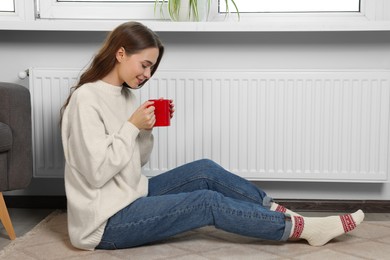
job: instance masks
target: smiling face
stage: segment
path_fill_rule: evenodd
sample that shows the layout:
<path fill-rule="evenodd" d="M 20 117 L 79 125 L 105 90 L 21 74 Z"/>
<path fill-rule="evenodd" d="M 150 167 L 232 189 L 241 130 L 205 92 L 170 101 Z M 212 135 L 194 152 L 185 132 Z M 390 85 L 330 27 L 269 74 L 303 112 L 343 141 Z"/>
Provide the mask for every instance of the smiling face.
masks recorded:
<path fill-rule="evenodd" d="M 143 82 L 151 77 L 151 72 L 158 59 L 159 52 L 159 48 L 148 48 L 134 54 L 128 55 L 124 48 L 120 48 L 116 54 L 117 63 L 113 71 L 106 76 L 103 80 L 114 85 L 121 86 L 125 82 L 129 86 L 136 89 Z"/>
<path fill-rule="evenodd" d="M 125 82 L 132 88 L 137 88 L 143 82 L 151 77 L 151 72 L 153 67 L 156 63 L 158 58 L 159 52 L 158 48 L 147 48 L 135 54 L 130 55 L 124 54 L 119 62 L 118 71 L 119 80 Z"/>

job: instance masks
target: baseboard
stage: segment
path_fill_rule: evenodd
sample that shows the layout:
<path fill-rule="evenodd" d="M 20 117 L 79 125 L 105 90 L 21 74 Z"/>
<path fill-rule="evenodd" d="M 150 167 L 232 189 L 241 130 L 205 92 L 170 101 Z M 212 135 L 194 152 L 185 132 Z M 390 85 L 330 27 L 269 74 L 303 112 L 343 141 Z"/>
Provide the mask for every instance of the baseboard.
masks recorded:
<path fill-rule="evenodd" d="M 298 211 L 323 212 L 352 212 L 361 209 L 367 213 L 390 213 L 390 200 L 303 200 L 281 199 L 277 199 L 276 202 L 294 211 Z"/>
<path fill-rule="evenodd" d="M 8 208 L 24 208 L 45 209 L 66 209 L 66 197 L 64 196 L 4 196 L 4 199 Z"/>
<path fill-rule="evenodd" d="M 351 212 L 360 209 L 368 213 L 390 213 L 390 200 L 325 200 L 281 199 L 277 199 L 276 202 L 292 210 L 297 211 L 324 212 Z M 66 196 L 4 196 L 7 207 L 12 208 L 35 208 L 58 209 L 66 209 Z"/>

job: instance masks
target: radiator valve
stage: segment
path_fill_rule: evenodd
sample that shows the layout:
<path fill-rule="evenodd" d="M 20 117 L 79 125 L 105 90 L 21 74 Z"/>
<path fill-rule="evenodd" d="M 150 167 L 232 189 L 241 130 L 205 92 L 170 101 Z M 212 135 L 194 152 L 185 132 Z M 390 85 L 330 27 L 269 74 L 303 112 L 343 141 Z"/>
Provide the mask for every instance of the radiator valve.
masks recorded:
<path fill-rule="evenodd" d="M 18 73 L 18 77 L 21 79 L 24 79 L 29 76 L 29 70 L 24 70 L 26 71 L 21 71 Z"/>

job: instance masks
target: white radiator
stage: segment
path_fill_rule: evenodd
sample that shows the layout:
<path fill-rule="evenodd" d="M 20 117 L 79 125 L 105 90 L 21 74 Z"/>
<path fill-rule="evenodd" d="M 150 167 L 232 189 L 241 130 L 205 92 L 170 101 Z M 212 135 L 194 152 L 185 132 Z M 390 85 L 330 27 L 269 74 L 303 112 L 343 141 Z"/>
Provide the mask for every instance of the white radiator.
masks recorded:
<path fill-rule="evenodd" d="M 370 70 L 348 71 L 335 70 L 329 71 L 306 70 L 288 71 L 248 71 L 160 70 L 142 90 L 135 91 L 141 103 L 150 98 L 166 97 L 175 100 L 176 112 L 170 128 L 155 128 L 155 147 L 150 161 L 143 170 L 146 175 L 152 176 L 188 162 L 202 158 L 210 158 L 236 174 L 251 180 L 315 181 L 362 182 L 384 182 L 388 180 L 389 162 L 390 84 L 390 71 L 385 70 L 375 71 Z M 41 69 L 31 68 L 30 73 L 30 89 L 32 94 L 34 141 L 34 173 L 36 177 L 62 177 L 64 162 L 62 151 L 58 121 L 60 108 L 69 92 L 69 88 L 76 80 L 79 75 L 79 70 L 62 69 Z"/>

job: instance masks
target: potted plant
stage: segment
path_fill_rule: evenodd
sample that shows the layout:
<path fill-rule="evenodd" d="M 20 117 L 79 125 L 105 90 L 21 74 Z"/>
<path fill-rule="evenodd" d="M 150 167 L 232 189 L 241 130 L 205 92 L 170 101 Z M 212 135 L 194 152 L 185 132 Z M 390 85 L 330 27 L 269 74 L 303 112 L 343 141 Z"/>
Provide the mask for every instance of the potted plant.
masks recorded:
<path fill-rule="evenodd" d="M 198 21 L 207 20 L 210 10 L 211 4 L 213 0 L 155 0 L 155 13 L 159 5 L 161 15 L 163 11 L 163 7 L 167 4 L 167 8 L 170 18 L 174 21 Z M 229 2 L 231 2 L 237 12 L 238 18 L 240 17 L 239 11 L 237 6 L 234 0 L 224 0 L 226 4 L 227 12 L 229 14 Z"/>

